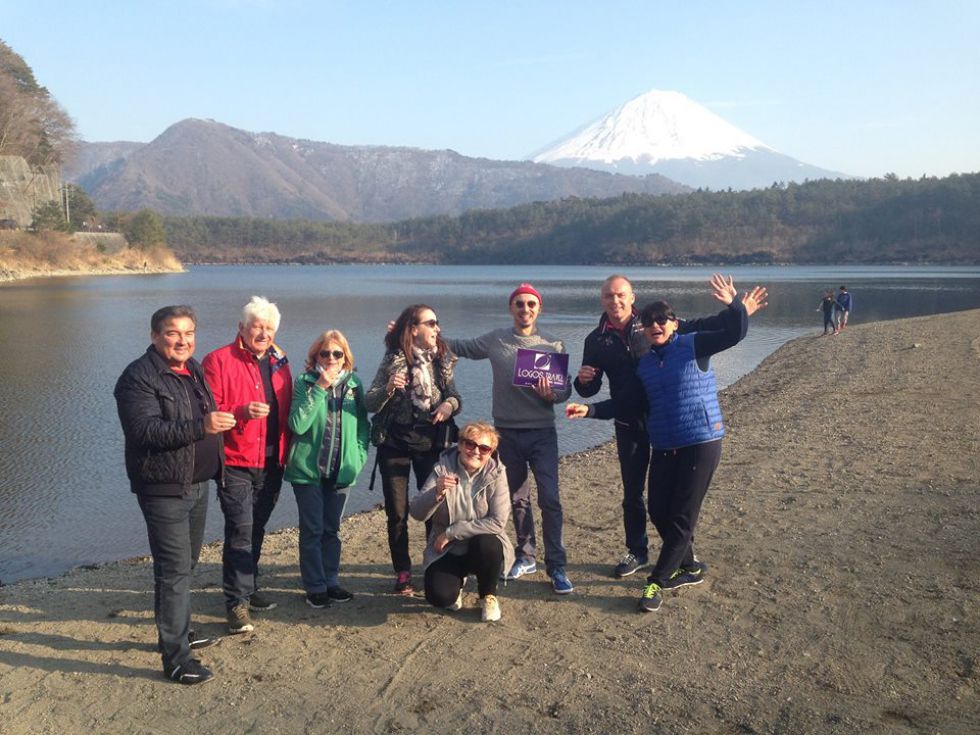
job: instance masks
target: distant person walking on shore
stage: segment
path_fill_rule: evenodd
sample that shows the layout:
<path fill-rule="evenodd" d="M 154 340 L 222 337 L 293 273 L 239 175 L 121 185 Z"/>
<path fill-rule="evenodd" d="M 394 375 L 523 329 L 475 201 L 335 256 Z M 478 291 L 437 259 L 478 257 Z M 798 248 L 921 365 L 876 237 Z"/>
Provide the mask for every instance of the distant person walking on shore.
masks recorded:
<path fill-rule="evenodd" d="M 838 334 L 837 313 L 839 309 L 838 304 L 831 289 L 824 292 L 821 304 L 817 307 L 817 311 L 823 311 L 823 336 L 830 334 Z"/>
<path fill-rule="evenodd" d="M 845 285 L 841 285 L 836 300 L 839 308 L 838 321 L 838 332 L 847 326 L 850 313 L 852 309 L 852 298 Z"/>
<path fill-rule="evenodd" d="M 203 359 L 203 368 L 219 409 L 234 414 L 236 421 L 235 429 L 224 434 L 225 482 L 218 488 L 218 496 L 225 520 L 222 562 L 228 633 L 239 634 L 254 630 L 249 610 L 263 611 L 275 608 L 277 603 L 258 591 L 258 565 L 267 524 L 279 497 L 289 440 L 288 419 L 292 388 L 292 380 L 286 355 L 274 342 L 281 320 L 279 308 L 262 297 L 254 296 L 243 308 L 237 334 L 233 342 L 210 353 Z"/>
<path fill-rule="evenodd" d="M 192 656 L 192 650 L 213 645 L 218 640 L 194 636 L 190 628 L 190 581 L 202 546 L 208 502 L 208 482 L 213 479 L 221 482 L 223 467 L 221 434 L 235 426 L 235 414 L 219 411 L 200 364 L 193 359 L 196 337 L 196 315 L 190 306 L 167 306 L 156 311 L 151 318 L 150 345 L 142 356 L 126 367 L 116 384 L 114 394 L 125 439 L 125 461 L 132 492 L 136 494 L 146 525 L 154 572 L 154 613 L 165 676 L 182 684 L 198 684 L 213 679 L 213 673 Z"/>

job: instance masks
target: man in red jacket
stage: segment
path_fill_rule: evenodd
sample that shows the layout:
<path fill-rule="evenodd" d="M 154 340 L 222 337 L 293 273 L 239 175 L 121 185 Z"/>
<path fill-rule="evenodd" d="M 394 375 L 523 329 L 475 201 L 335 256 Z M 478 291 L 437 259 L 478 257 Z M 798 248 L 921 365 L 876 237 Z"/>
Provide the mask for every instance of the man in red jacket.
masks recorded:
<path fill-rule="evenodd" d="M 277 605 L 257 591 L 258 564 L 266 525 L 278 499 L 289 442 L 288 417 L 291 400 L 292 382 L 286 356 L 273 342 L 281 319 L 278 308 L 263 297 L 255 296 L 244 306 L 236 340 L 208 354 L 203 361 L 204 370 L 219 410 L 233 413 L 237 424 L 224 435 L 225 463 L 225 484 L 217 490 L 225 521 L 223 560 L 223 580 L 229 633 L 244 633 L 254 630 L 249 610 L 270 610 Z"/>

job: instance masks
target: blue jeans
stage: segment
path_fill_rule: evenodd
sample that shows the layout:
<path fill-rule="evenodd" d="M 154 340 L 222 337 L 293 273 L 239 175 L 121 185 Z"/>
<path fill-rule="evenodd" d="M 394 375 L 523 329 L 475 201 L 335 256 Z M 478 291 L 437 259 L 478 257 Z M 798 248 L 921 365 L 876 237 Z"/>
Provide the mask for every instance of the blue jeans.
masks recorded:
<path fill-rule="evenodd" d="M 218 496 L 225 519 L 224 529 L 223 564 L 223 586 L 226 605 L 229 609 L 242 601 L 247 601 L 257 588 L 258 565 L 266 526 L 278 499 L 282 482 L 282 469 L 278 467 L 276 460 L 272 458 L 266 468 L 252 468 L 225 466 L 225 487 L 218 487 Z"/>
<path fill-rule="evenodd" d="M 340 524 L 348 496 L 348 489 L 338 490 L 332 481 L 322 479 L 320 485 L 305 485 L 293 483 L 293 488 L 297 503 L 299 520 L 299 552 L 300 570 L 304 588 L 308 594 L 322 593 L 337 585 L 342 544 L 339 534 Z"/>
<path fill-rule="evenodd" d="M 623 500 L 622 505 L 626 548 L 641 561 L 648 560 L 647 509 L 644 499 L 650 456 L 650 445 L 648 435 L 644 429 L 625 426 L 616 421 L 615 430 L 617 448 L 623 486 Z"/>
<path fill-rule="evenodd" d="M 148 539 L 153 561 L 154 585 L 154 610 L 164 670 L 169 670 L 188 661 L 192 657 L 188 639 L 190 630 L 190 580 L 202 547 L 208 502 L 208 481 L 190 486 L 190 491 L 182 496 L 136 496 L 146 523 Z"/>
<path fill-rule="evenodd" d="M 559 496 L 557 431 L 552 427 L 537 429 L 520 429 L 498 428 L 500 439 L 498 450 L 500 458 L 504 464 L 512 503 L 513 517 L 517 541 L 516 556 L 532 561 L 536 559 L 536 542 L 533 513 L 531 505 L 529 467 L 537 486 L 537 501 L 541 511 L 546 567 L 549 574 L 556 568 L 566 566 L 566 554 L 563 542 L 563 511 Z"/>

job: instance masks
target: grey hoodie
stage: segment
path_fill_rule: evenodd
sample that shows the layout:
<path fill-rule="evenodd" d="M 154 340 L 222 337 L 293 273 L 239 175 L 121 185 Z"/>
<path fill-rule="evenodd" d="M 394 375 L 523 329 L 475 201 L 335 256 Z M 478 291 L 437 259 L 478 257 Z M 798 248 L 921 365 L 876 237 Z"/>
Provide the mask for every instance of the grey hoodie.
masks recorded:
<path fill-rule="evenodd" d="M 492 455 L 483 469 L 474 479 L 474 484 L 471 489 L 476 520 L 462 520 L 451 518 L 453 503 L 447 503 L 449 496 L 436 503 L 437 492 L 436 483 L 439 477 L 449 472 L 461 476 L 466 472 L 458 463 L 459 449 L 453 446 L 442 453 L 435 467 L 419 493 L 411 500 L 409 510 L 412 517 L 420 521 L 432 520 L 432 527 L 423 557 L 423 570 L 445 554 L 450 552 L 455 544 L 480 534 L 491 534 L 497 536 L 503 547 L 504 561 L 503 570 L 508 571 L 512 567 L 515 557 L 513 543 L 507 536 L 506 529 L 511 512 L 511 504 L 504 465 Z M 452 542 L 440 553 L 433 548 L 434 539 L 444 532 Z M 460 484 L 448 492 L 463 492 Z"/>

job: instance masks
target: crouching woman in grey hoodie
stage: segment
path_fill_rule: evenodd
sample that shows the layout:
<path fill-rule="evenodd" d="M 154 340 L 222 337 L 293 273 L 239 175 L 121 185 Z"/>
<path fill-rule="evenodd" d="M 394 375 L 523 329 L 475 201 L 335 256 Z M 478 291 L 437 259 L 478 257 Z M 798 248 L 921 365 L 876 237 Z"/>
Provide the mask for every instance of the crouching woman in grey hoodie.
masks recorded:
<path fill-rule="evenodd" d="M 463 607 L 463 587 L 466 576 L 476 576 L 483 622 L 500 620 L 501 614 L 496 594 L 497 584 L 503 570 L 510 568 L 514 561 L 513 547 L 505 531 L 512 510 L 504 466 L 494 454 L 500 439 L 496 431 L 489 423 L 473 422 L 461 429 L 458 445 L 443 452 L 421 491 L 410 503 L 410 515 L 418 521 L 433 521 L 423 559 L 425 597 L 432 605 L 456 611 Z"/>

